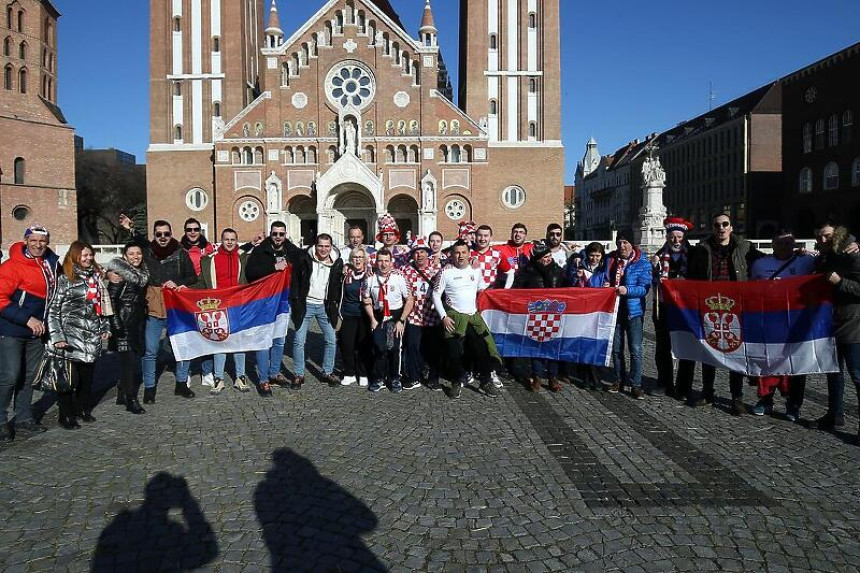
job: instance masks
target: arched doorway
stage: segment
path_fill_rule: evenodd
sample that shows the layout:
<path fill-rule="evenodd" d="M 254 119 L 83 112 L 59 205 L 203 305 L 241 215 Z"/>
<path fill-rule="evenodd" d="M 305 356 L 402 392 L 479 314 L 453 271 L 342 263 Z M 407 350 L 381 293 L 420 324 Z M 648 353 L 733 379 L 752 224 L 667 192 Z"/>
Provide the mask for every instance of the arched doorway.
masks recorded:
<path fill-rule="evenodd" d="M 316 208 L 313 200 L 309 196 L 300 195 L 292 197 L 288 203 L 289 219 L 289 236 L 292 241 L 300 240 L 305 245 L 311 244 L 315 239 L 317 232 L 317 219 Z"/>
<path fill-rule="evenodd" d="M 373 231 L 376 217 L 376 210 L 372 196 L 365 189 L 356 186 L 344 185 L 342 189 L 338 191 L 333 206 L 335 218 L 333 231 L 343 233 L 341 238 L 335 237 L 337 244 L 346 244 L 347 230 L 352 226 L 357 225 L 362 229 L 367 242 L 373 242 L 367 238 L 372 235 L 368 234 Z"/>
<path fill-rule="evenodd" d="M 397 195 L 388 202 L 388 211 L 395 219 L 400 230 L 401 236 L 401 242 L 408 243 L 409 239 L 417 234 L 418 226 L 418 203 L 413 197 L 406 195 Z"/>

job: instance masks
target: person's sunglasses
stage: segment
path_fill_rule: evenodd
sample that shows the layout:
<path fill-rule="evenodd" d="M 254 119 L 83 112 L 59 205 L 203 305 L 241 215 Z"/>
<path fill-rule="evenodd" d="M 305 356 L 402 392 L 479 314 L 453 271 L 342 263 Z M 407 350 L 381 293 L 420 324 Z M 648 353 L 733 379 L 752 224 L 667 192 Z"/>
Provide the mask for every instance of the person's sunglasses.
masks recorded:
<path fill-rule="evenodd" d="M 548 234 L 548 235 L 555 236 L 561 236 L 562 233 L 559 231 L 554 231 L 549 233 Z"/>
<path fill-rule="evenodd" d="M 168 231 L 166 232 L 155 232 L 155 237 L 158 238 L 168 237 L 168 238 L 172 236 L 172 232 Z"/>
<path fill-rule="evenodd" d="M 727 228 L 732 224 L 728 221 L 724 221 L 720 222 L 717 222 L 713 223 L 713 228 L 716 229 Z"/>
<path fill-rule="evenodd" d="M 270 234 L 274 237 L 284 237 L 286 236 L 286 232 L 273 232 Z"/>
<path fill-rule="evenodd" d="M 198 227 L 193 228 L 189 227 L 185 227 L 185 232 L 190 233 L 196 232 L 200 232 L 202 228 Z"/>

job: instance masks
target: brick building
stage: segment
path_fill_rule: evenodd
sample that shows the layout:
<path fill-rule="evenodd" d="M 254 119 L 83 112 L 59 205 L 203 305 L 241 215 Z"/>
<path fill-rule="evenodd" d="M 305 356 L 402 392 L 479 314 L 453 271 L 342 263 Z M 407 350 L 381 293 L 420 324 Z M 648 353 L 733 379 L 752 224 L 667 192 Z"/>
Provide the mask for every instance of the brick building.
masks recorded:
<path fill-rule="evenodd" d="M 811 236 L 815 223 L 827 218 L 857 226 L 860 216 L 860 137 L 855 137 L 853 125 L 855 116 L 860 108 L 860 85 L 856 80 L 860 75 L 860 42 L 808 66 L 782 79 L 783 89 L 783 109 L 782 120 L 784 139 L 782 152 L 785 166 L 784 199 L 781 203 L 783 221 L 804 236 Z"/>
<path fill-rule="evenodd" d="M 348 225 L 357 224 L 371 231 L 379 213 L 392 212 L 404 232 L 427 234 L 437 228 L 450 237 L 460 220 L 473 218 L 497 227 L 502 234 L 517 220 L 537 229 L 563 218 L 563 151 L 560 134 L 559 0 L 487 3 L 483 0 L 461 0 L 459 107 L 453 103 L 429 0 L 421 14 L 411 14 L 420 25 L 417 38 L 410 35 L 387 0 L 331 0 L 323 3 L 316 14 L 285 39 L 273 1 L 265 29 L 263 0 L 169 2 L 151 1 L 151 142 L 147 157 L 148 219 L 168 218 L 176 224 L 189 215 L 200 219 L 211 235 L 230 225 L 246 237 L 278 220 L 287 222 L 291 237 L 308 240 L 317 232 L 330 232 L 340 243 Z"/>
<path fill-rule="evenodd" d="M 74 130 L 67 122 L 57 104 L 57 21 L 60 14 L 49 0 L 15 0 L 2 3 L 0 18 L 0 67 L 4 71 L 0 88 L 0 217 L 0 240 L 5 245 L 21 238 L 26 227 L 34 223 L 44 224 L 52 230 L 52 242 L 66 245 L 77 237 L 77 212 L 76 208 Z"/>

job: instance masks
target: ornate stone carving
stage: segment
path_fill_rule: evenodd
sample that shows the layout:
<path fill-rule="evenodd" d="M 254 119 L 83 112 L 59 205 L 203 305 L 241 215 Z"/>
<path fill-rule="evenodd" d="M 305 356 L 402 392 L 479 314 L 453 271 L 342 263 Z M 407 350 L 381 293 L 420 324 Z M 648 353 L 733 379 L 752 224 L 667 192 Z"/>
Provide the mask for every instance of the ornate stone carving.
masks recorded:
<path fill-rule="evenodd" d="M 396 106 L 400 108 L 404 108 L 408 106 L 411 101 L 411 97 L 407 92 L 403 91 L 399 91 L 395 93 L 393 100 Z"/>
<path fill-rule="evenodd" d="M 296 92 L 291 99 L 292 105 L 297 109 L 302 109 L 306 107 L 308 103 L 308 99 L 307 95 L 303 92 Z"/>

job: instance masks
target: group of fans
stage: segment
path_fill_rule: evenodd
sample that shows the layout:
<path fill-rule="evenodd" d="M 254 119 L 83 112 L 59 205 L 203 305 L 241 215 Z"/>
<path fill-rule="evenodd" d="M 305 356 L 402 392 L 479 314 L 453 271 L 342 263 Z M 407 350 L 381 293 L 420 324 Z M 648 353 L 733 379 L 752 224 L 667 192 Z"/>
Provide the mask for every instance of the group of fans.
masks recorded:
<path fill-rule="evenodd" d="M 856 384 L 860 383 L 860 256 L 846 229 L 826 222 L 816 228 L 817 256 L 796 250 L 792 233 L 783 230 L 773 238 L 773 254 L 765 255 L 732 232 L 731 219 L 722 214 L 713 217 L 713 235 L 692 247 L 685 237 L 693 225 L 679 217 L 665 220 L 667 243 L 650 258 L 636 247 L 631 234 L 619 233 L 615 250 L 607 254 L 602 243 L 590 243 L 583 249 L 563 243 L 561 226 L 550 224 L 543 239 L 529 243 L 526 225 L 514 224 L 508 241 L 496 246 L 490 226 L 461 221 L 457 238 L 447 246 L 438 231 L 404 245 L 396 221 L 387 213 L 378 219 L 375 245 L 367 245 L 361 227 L 349 228 L 347 244 L 338 248 L 328 234 L 318 234 L 313 245 L 303 248 L 289 241 L 285 223 L 273 222 L 269 234 L 240 246 L 236 230 L 224 228 L 217 246 L 206 240 L 199 220 L 187 219 L 181 239 L 175 238 L 169 221 L 155 221 L 151 241 L 136 233 L 128 216 L 119 221 L 132 235 L 121 256 L 102 267 L 95 262 L 93 246 L 76 240 L 61 263 L 50 249 L 48 229 L 31 226 L 0 267 L 0 379 L 0 441 L 11 441 L 17 434 L 45 431 L 34 419 L 31 404 L 33 382 L 45 389 L 45 377 L 57 393 L 60 426 L 75 430 L 79 421 L 94 422 L 91 390 L 95 363 L 106 351 L 118 352 L 120 365 L 117 402 L 134 414 L 145 413 L 136 395 L 142 381 L 144 405 L 156 403 L 156 364 L 167 324 L 162 289 L 216 289 L 250 283 L 289 269 L 294 369 L 290 379 L 282 371 L 285 337 L 274 338 L 269 348 L 256 352 L 256 382 L 249 381 L 244 353 L 221 354 L 199 359 L 203 385 L 215 396 L 225 390 L 227 357 L 233 357 L 232 388 L 271 398 L 274 387 L 301 389 L 306 379 L 306 349 L 311 322 L 316 322 L 324 340 L 321 372 L 315 377 L 333 386 L 364 385 L 369 391 L 442 390 L 441 378 L 449 379 L 448 396 L 458 399 L 464 386 L 476 382 L 479 393 L 496 398 L 503 369 L 531 391 L 559 391 L 577 377 L 591 390 L 602 386 L 598 367 L 538 359 L 502 359 L 477 307 L 478 292 L 489 289 L 613 288 L 620 299 L 613 349 L 614 378 L 608 391 L 643 399 L 643 322 L 650 290 L 656 335 L 657 387 L 647 389 L 699 406 L 714 403 L 715 368 L 702 364 L 702 395 L 693 394 L 694 363 L 681 360 L 675 373 L 668 322 L 657 286 L 668 278 L 719 281 L 773 280 L 817 272 L 825 273 L 835 289 L 835 317 L 839 359 Z M 751 378 L 757 389 L 756 416 L 771 412 L 776 389 L 787 395 L 786 418 L 797 421 L 804 395 L 804 376 Z M 828 375 L 829 402 L 827 414 L 811 424 L 826 429 L 844 425 L 842 373 Z M 174 394 L 193 399 L 189 381 L 191 361 L 176 362 Z M 742 373 L 729 373 L 733 415 L 744 414 Z M 341 376 L 335 370 L 337 347 L 342 361 Z M 9 407 L 14 405 L 14 420 L 7 421 Z"/>

